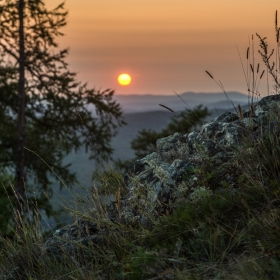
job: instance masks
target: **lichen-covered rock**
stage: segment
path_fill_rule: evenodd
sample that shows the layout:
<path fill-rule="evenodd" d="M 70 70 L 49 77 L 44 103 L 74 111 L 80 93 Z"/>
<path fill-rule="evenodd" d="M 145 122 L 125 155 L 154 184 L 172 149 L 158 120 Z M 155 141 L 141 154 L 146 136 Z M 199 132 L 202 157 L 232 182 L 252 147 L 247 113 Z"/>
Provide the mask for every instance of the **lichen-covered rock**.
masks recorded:
<path fill-rule="evenodd" d="M 134 220 L 136 216 L 143 226 L 148 226 L 153 219 L 170 211 L 170 203 L 174 207 L 174 202 L 182 196 L 186 197 L 191 196 L 196 187 L 221 188 L 226 185 L 234 188 L 238 186 L 237 179 L 243 173 L 236 166 L 232 159 L 232 155 L 240 148 L 243 140 L 257 141 L 261 137 L 265 138 L 271 132 L 279 134 L 280 130 L 279 120 L 280 110 L 280 95 L 274 95 L 265 97 L 247 112 L 240 114 L 227 112 L 207 123 L 203 125 L 200 131 L 196 131 L 183 135 L 179 133 L 157 140 L 155 152 L 138 161 L 130 167 L 129 171 L 125 176 L 125 181 L 130 191 L 123 201 L 131 202 L 122 205 L 121 216 L 124 220 Z M 205 186 L 206 182 L 202 186 L 205 175 L 209 177 L 209 181 L 213 180 L 211 186 Z"/>
<path fill-rule="evenodd" d="M 279 121 L 280 117 L 280 95 L 275 95 L 262 98 L 249 112 L 232 113 L 227 112 L 202 126 L 201 130 L 185 134 L 176 133 L 165 138 L 158 139 L 156 145 L 156 151 L 139 160 L 133 164 L 123 178 L 128 190 L 127 194 L 118 201 L 113 201 L 107 205 L 107 217 L 111 222 L 115 222 L 132 225 L 141 225 L 145 227 L 151 227 L 153 223 L 159 216 L 167 214 L 175 208 L 182 198 L 192 200 L 199 199 L 199 195 L 209 195 L 217 189 L 228 187 L 233 190 L 238 187 L 238 179 L 242 172 L 235 164 L 232 156 L 242 150 L 242 153 L 250 152 L 251 147 L 244 151 L 243 141 L 250 141 L 254 143 L 270 134 L 279 135 L 280 131 Z M 90 232 L 89 236 L 79 237 L 73 235 L 71 227 L 61 231 L 58 239 L 58 233 L 46 243 L 46 250 L 50 252 L 57 242 L 61 244 L 61 236 L 65 239 L 63 246 L 67 249 L 67 240 L 79 240 L 86 243 L 90 238 L 91 242 L 100 243 L 99 229 L 92 224 L 90 231 L 82 230 L 86 232 Z"/>

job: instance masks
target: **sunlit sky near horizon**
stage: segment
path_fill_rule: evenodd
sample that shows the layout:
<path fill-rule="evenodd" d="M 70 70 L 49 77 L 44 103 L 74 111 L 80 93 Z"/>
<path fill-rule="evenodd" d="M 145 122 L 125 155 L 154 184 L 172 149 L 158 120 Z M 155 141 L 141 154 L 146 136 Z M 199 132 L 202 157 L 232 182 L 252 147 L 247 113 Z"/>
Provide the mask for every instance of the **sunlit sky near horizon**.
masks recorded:
<path fill-rule="evenodd" d="M 65 0 L 65 6 L 69 13 L 66 27 L 62 31 L 66 36 L 58 38 L 59 48 L 70 47 L 70 53 L 67 60 L 72 71 L 78 72 L 78 80 L 88 82 L 89 86 L 104 89 L 108 88 L 115 89 L 116 94 L 139 94 L 172 95 L 174 90 L 178 93 L 189 91 L 200 92 L 217 92 L 222 91 L 218 86 L 205 72 L 206 69 L 218 80 L 222 82 L 226 91 L 234 91 L 247 92 L 247 87 L 237 49 L 238 47 L 246 69 L 246 51 L 249 44 L 249 39 L 254 33 L 255 63 L 260 62 L 260 70 L 266 69 L 258 53 L 259 41 L 255 34 L 259 33 L 261 37 L 268 37 L 268 44 L 270 48 L 275 48 L 275 12 L 280 6 L 280 2 L 276 0 L 236 0 L 232 1 L 218 0 L 140 0 L 136 1 L 128 0 Z M 133 80 L 129 86 L 119 86 L 117 79 L 120 73 L 129 73 Z M 266 74 L 260 83 L 259 90 L 262 96 L 267 95 Z M 47 8 L 54 8 L 62 0 L 45 0 Z M 268 80 L 272 91 L 272 79 L 268 75 Z"/>

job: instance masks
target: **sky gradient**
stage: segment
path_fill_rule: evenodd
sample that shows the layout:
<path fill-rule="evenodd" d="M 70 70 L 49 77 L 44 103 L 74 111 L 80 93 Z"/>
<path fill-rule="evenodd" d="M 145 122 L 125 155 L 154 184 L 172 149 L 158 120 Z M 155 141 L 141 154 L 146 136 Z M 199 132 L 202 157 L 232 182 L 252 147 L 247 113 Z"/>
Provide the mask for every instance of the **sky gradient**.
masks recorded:
<path fill-rule="evenodd" d="M 189 91 L 200 92 L 218 92 L 222 90 L 204 71 L 208 70 L 216 79 L 221 81 L 226 91 L 234 91 L 247 92 L 247 87 L 237 49 L 238 46 L 246 71 L 246 51 L 249 44 L 249 38 L 257 32 L 262 37 L 267 37 L 270 48 L 275 48 L 275 12 L 280 6 L 280 2 L 276 0 L 236 0 L 232 1 L 218 0 L 93 0 L 66 0 L 65 8 L 69 11 L 67 26 L 62 30 L 66 35 L 58 40 L 60 48 L 69 47 L 70 53 L 67 60 L 72 71 L 78 72 L 78 80 L 88 82 L 89 86 L 102 89 L 111 88 L 116 90 L 116 94 L 139 94 L 172 95 L 174 90 L 178 93 Z M 129 73 L 133 79 L 129 86 L 120 86 L 117 81 L 117 76 L 122 73 Z M 255 63 L 260 62 L 260 72 L 265 67 L 258 52 L 259 46 L 259 39 L 254 35 Z M 259 90 L 261 96 L 267 95 L 266 74 L 260 83 Z M 45 0 L 47 8 L 54 8 L 62 0 Z M 268 80 L 272 91 L 272 79 L 268 75 Z"/>

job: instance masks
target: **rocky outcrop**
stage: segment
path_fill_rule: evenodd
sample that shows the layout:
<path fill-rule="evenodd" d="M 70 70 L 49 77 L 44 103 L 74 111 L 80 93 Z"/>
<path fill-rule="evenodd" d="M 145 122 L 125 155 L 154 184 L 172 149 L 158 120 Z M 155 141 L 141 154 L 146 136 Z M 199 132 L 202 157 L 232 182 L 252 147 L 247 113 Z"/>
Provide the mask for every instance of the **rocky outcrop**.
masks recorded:
<path fill-rule="evenodd" d="M 267 137 L 272 134 L 278 136 L 280 132 L 279 118 L 280 110 L 280 95 L 271 95 L 263 98 L 247 112 L 242 112 L 240 108 L 237 113 L 227 112 L 202 126 L 201 130 L 185 134 L 176 133 L 165 138 L 158 139 L 156 145 L 156 151 L 139 160 L 132 165 L 123 179 L 127 189 L 127 195 L 106 205 L 107 219 L 113 223 L 120 223 L 135 226 L 151 227 L 158 217 L 169 213 L 180 204 L 181 198 L 192 200 L 198 199 L 204 195 L 208 195 L 218 189 L 229 188 L 233 190 L 238 187 L 238 179 L 242 172 L 236 165 L 233 159 L 234 154 L 250 152 L 252 145 L 257 144 L 259 140 Z M 98 244 L 102 243 L 100 231 L 105 230 L 95 224 L 78 221 L 76 224 L 56 232 L 52 238 L 45 243 L 46 252 L 58 252 L 58 247 L 70 251 L 74 250 L 70 241 L 74 240 L 87 244 L 88 240 Z M 251 143 L 245 150 L 244 141 Z M 79 234 L 72 234 L 78 230 Z"/>

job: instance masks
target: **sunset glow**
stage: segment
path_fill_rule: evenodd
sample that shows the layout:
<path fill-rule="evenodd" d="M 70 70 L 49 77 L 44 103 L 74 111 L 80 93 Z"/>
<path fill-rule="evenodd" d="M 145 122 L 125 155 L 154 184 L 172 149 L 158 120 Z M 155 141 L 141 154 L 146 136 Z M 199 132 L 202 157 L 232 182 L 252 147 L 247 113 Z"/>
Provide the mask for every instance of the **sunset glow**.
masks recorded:
<path fill-rule="evenodd" d="M 188 91 L 201 92 L 216 92 L 221 90 L 217 84 L 205 73 L 206 69 L 218 80 L 222 82 L 226 91 L 239 91 L 247 94 L 247 86 L 240 60 L 240 56 L 246 69 L 246 52 L 250 43 L 251 51 L 255 50 L 254 59 L 256 65 L 260 62 L 260 71 L 266 69 L 258 52 L 260 43 L 256 33 L 268 40 L 269 51 L 277 46 L 275 39 L 275 12 L 278 8 L 279 16 L 279 0 L 256 1 L 252 0 L 239 0 L 231 1 L 217 0 L 209 1 L 205 0 L 197 1 L 186 0 L 160 1 L 140 0 L 142 1 L 120 0 L 89 1 L 85 0 L 67 0 L 66 7 L 69 12 L 66 27 L 61 30 L 66 35 L 59 38 L 59 48 L 70 48 L 68 60 L 72 70 L 79 73 L 79 78 L 93 87 L 108 88 L 116 88 L 116 94 L 138 94 L 173 95 L 175 91 L 179 93 Z M 127 74 L 133 73 L 132 82 L 127 86 L 120 85 L 117 76 L 123 71 L 132 71 Z M 259 93 L 266 96 L 268 89 L 264 78 L 259 84 Z M 54 8 L 63 0 L 47 0 L 46 4 L 48 8 Z M 254 43 L 250 40 L 254 34 Z M 275 59 L 275 52 L 270 61 Z M 251 52 L 251 63 L 254 57 Z"/>

